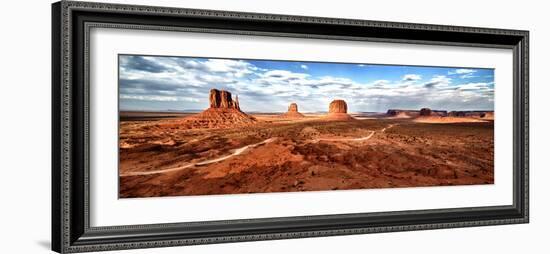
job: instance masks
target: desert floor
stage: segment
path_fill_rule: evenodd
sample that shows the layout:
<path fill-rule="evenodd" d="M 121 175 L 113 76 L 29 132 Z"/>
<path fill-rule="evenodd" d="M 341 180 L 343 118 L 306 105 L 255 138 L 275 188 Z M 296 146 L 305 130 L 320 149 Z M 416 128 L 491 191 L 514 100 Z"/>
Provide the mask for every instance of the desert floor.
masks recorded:
<path fill-rule="evenodd" d="M 246 127 L 219 129 L 194 129 L 182 128 L 178 123 L 185 114 L 139 118 L 134 117 L 121 118 L 119 148 L 120 198 L 193 195 L 306 191 L 403 187 L 490 184 L 494 182 L 493 160 L 494 152 L 493 121 L 434 123 L 417 122 L 412 119 L 394 119 L 383 117 L 355 117 L 362 120 L 348 121 L 324 121 L 320 115 L 310 115 L 298 120 L 282 119 L 273 114 L 254 115 L 261 123 Z"/>

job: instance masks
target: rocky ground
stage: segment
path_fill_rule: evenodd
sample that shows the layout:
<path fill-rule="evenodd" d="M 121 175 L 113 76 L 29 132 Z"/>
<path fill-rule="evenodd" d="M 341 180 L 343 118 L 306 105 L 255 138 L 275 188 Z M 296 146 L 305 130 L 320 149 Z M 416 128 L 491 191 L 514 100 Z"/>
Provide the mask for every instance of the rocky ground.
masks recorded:
<path fill-rule="evenodd" d="M 321 117 L 306 115 L 295 120 L 271 115 L 253 115 L 257 123 L 233 128 L 191 128 L 181 124 L 182 119 L 166 119 L 147 121 L 122 121 L 120 127 L 120 198 L 138 197 L 302 191 L 451 185 L 484 184 L 494 184 L 493 158 L 494 154 L 493 121 L 424 123 L 404 118 L 388 118 L 341 121 L 327 121 Z"/>

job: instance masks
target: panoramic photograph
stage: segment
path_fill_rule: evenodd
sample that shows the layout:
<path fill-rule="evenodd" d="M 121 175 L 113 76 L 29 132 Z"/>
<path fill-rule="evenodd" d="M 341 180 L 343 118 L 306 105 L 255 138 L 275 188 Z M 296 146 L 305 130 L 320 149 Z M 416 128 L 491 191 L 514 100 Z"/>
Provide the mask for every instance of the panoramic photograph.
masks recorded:
<path fill-rule="evenodd" d="M 352 190 L 363 189 L 416 187 L 445 186 L 494 184 L 494 69 L 463 67 L 423 66 L 270 60 L 232 59 L 174 56 L 119 55 L 119 139 L 119 198 L 129 198 L 286 192 Z"/>

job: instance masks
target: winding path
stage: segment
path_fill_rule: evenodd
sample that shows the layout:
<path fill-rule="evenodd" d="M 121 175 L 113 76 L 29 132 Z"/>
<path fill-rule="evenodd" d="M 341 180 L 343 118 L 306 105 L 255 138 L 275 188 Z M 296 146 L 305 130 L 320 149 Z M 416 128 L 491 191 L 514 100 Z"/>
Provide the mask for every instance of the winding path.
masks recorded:
<path fill-rule="evenodd" d="M 313 142 L 316 143 L 320 141 L 365 141 L 371 138 L 376 132 L 377 131 L 371 131 L 370 134 L 364 137 L 358 138 L 319 138 L 314 140 Z M 386 127 L 380 130 L 381 133 L 384 133 L 386 130 L 395 126 L 395 124 L 391 124 Z"/>
<path fill-rule="evenodd" d="M 122 173 L 119 175 L 120 177 L 133 176 L 137 176 L 150 175 L 170 172 L 182 170 L 190 167 L 207 165 L 210 164 L 226 160 L 232 157 L 239 155 L 252 148 L 275 141 L 278 138 L 274 137 L 275 138 L 270 138 L 260 142 L 235 149 L 229 154 L 218 158 L 207 160 L 202 161 L 194 163 L 190 163 L 182 166 L 158 170 L 148 171 L 141 171 Z M 321 138 L 313 140 L 314 144 L 320 141 L 365 141 L 370 139 L 377 131 L 370 131 L 370 134 L 364 137 L 356 138 Z M 391 124 L 379 131 L 383 134 L 386 130 L 395 126 L 395 124 Z"/>
<path fill-rule="evenodd" d="M 225 156 L 213 159 L 198 162 L 194 163 L 190 163 L 182 166 L 170 168 L 159 170 L 147 171 L 133 172 L 121 173 L 120 175 L 121 177 L 130 176 L 137 176 L 157 174 L 169 172 L 176 171 L 195 166 L 201 166 L 210 164 L 222 161 L 241 154 L 251 148 L 257 147 L 257 146 L 273 142 L 277 138 L 270 138 L 260 142 L 235 149 L 229 154 Z"/>

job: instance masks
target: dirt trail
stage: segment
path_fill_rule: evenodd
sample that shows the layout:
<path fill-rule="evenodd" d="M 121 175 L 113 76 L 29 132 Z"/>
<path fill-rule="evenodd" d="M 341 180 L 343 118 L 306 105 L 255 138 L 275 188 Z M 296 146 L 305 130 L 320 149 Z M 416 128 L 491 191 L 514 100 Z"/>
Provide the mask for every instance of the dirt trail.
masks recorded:
<path fill-rule="evenodd" d="M 187 164 L 183 166 L 159 170 L 150 171 L 136 172 L 121 173 L 120 175 L 121 177 L 128 176 L 135 176 L 148 175 L 164 173 L 169 172 L 176 171 L 195 166 L 201 166 L 210 164 L 222 161 L 241 154 L 248 150 L 248 149 L 253 148 L 260 145 L 269 143 L 273 142 L 276 138 L 270 138 L 263 141 L 253 144 L 245 146 L 240 148 L 234 149 L 232 153 L 225 156 L 213 159 L 203 161 L 194 163 Z"/>
<path fill-rule="evenodd" d="M 370 139 L 375 133 L 375 131 L 371 131 L 369 135 L 364 137 L 358 138 L 321 138 L 315 139 L 313 143 L 316 143 L 320 141 L 364 141 Z"/>
<path fill-rule="evenodd" d="M 260 142 L 235 149 L 230 154 L 217 158 L 198 162 L 194 163 L 190 163 L 182 166 L 159 170 L 147 171 L 135 172 L 121 173 L 120 175 L 121 177 L 130 176 L 135 176 L 150 175 L 170 172 L 182 170 L 190 167 L 207 165 L 210 164 L 226 160 L 230 158 L 241 154 L 248 150 L 248 149 L 256 147 L 260 145 L 270 143 L 276 140 L 276 138 L 270 138 Z M 370 139 L 377 131 L 371 131 L 369 135 L 359 138 L 322 138 L 316 139 L 312 142 L 316 143 L 320 141 L 365 141 Z M 379 131 L 383 134 L 386 130 L 395 126 L 395 124 L 391 124 Z"/>
<path fill-rule="evenodd" d="M 314 140 L 314 143 L 316 143 L 320 141 L 365 141 L 371 138 L 376 132 L 377 131 L 371 131 L 370 134 L 364 137 L 358 138 L 319 138 Z M 386 127 L 380 130 L 381 133 L 383 133 L 388 129 L 393 127 L 397 124 L 391 124 Z"/>
<path fill-rule="evenodd" d="M 397 125 L 398 124 L 392 124 L 388 125 L 389 126 L 384 128 L 380 131 L 383 133 L 388 129 L 393 127 Z"/>

